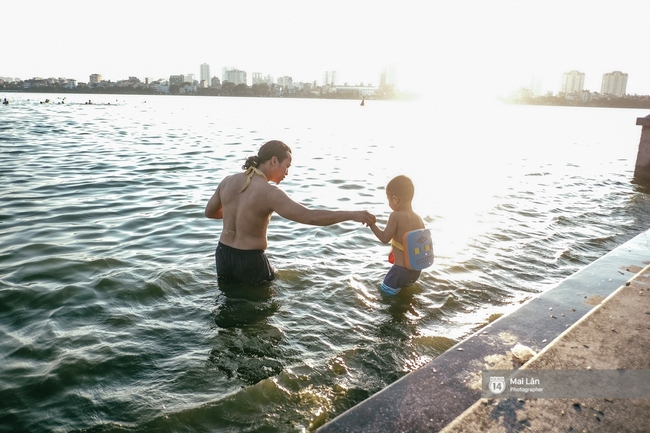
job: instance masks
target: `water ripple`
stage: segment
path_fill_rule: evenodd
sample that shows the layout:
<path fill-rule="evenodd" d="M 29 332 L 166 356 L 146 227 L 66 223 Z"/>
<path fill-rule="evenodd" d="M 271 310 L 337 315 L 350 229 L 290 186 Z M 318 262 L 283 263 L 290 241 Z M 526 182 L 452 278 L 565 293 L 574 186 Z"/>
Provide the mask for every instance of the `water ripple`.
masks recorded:
<path fill-rule="evenodd" d="M 552 111 L 503 106 L 490 107 L 489 128 L 466 128 L 437 108 L 376 101 L 359 117 L 358 108 L 343 101 L 222 98 L 125 97 L 119 100 L 105 96 L 70 95 L 64 104 L 43 104 L 22 94 L 7 94 L 12 104 L 3 108 L 0 141 L 4 183 L 0 184 L 0 373 L 0 428 L 27 431 L 299 431 L 316 427 L 432 359 L 495 316 L 546 289 L 648 227 L 650 210 L 649 192 L 629 183 L 638 137 L 628 110 L 577 111 L 572 119 Z M 213 252 L 222 223 L 203 218 L 203 206 L 222 177 L 236 170 L 267 139 L 284 139 L 295 152 L 290 175 L 280 186 L 299 202 L 318 209 L 369 209 L 384 225 L 390 212 L 383 187 L 393 175 L 408 173 L 417 185 L 414 207 L 434 233 L 436 260 L 415 285 L 390 298 L 382 295 L 377 288 L 390 266 L 386 260 L 389 247 L 378 242 L 367 227 L 348 222 L 329 227 L 308 227 L 273 216 L 269 231 L 269 257 L 278 271 L 276 282 L 259 288 L 220 288 L 215 281 Z M 521 131 L 538 129 L 542 111 L 550 133 L 531 136 Z M 394 124 L 414 124 L 427 126 L 396 131 Z M 483 135 L 498 125 L 499 140 Z"/>

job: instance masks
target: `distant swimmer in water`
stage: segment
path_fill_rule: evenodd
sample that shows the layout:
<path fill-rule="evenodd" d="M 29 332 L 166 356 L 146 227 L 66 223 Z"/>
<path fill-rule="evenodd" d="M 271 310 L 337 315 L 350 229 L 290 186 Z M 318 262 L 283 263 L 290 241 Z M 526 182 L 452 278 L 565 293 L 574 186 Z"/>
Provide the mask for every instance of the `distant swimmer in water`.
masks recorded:
<path fill-rule="evenodd" d="M 9 105 L 9 101 L 5 98 L 4 97 L 3 104 L 4 105 Z"/>
<path fill-rule="evenodd" d="M 341 211 L 314 209 L 309 209 L 291 199 L 279 188 L 268 183 L 274 181 L 277 185 L 287 176 L 292 160 L 291 148 L 281 141 L 274 140 L 266 143 L 260 148 L 257 155 L 248 158 L 243 166 L 244 172 L 231 175 L 223 179 L 206 205 L 205 214 L 206 218 L 223 219 L 223 227 L 215 253 L 217 275 L 219 283 L 241 283 L 256 284 L 273 280 L 274 270 L 265 253 L 267 246 L 267 230 L 273 212 L 287 219 L 309 225 L 324 226 L 351 220 L 370 225 L 376 223 L 376 218 L 367 211 Z"/>

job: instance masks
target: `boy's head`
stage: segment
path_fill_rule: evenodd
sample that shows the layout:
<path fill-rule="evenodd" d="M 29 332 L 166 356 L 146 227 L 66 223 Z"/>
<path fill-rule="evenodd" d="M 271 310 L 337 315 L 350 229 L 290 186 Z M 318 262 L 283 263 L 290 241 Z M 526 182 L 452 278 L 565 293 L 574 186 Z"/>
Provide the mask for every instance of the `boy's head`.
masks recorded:
<path fill-rule="evenodd" d="M 414 196 L 414 186 L 410 178 L 403 175 L 399 175 L 391 180 L 386 187 L 386 192 L 388 196 L 397 196 L 400 201 L 407 202 L 411 202 Z"/>

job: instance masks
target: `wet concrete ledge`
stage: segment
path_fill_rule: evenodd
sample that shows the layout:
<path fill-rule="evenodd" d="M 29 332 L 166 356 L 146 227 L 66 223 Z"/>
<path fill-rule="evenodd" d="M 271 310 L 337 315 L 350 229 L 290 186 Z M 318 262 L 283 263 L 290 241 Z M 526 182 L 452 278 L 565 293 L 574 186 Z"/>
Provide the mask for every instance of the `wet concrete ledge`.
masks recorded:
<path fill-rule="evenodd" d="M 486 326 L 416 371 L 412 372 L 319 428 L 317 433 L 344 432 L 438 432 L 481 399 L 480 373 L 485 367 L 495 368 L 497 363 L 509 362 L 508 355 L 516 342 L 540 352 L 605 299 L 630 280 L 650 263 L 650 230 L 647 230 L 566 279 L 555 287 L 530 300 L 515 311 Z"/>
<path fill-rule="evenodd" d="M 506 433 L 516 431 L 545 432 L 587 432 L 592 433 L 631 432 L 646 433 L 650 432 L 650 398 L 638 398 L 650 396 L 650 318 L 650 264 L 613 293 L 544 349 L 521 367 L 519 371 L 560 371 L 569 372 L 573 375 L 587 372 L 624 370 L 642 373 L 635 384 L 620 384 L 613 387 L 602 382 L 598 383 L 599 391 L 604 391 L 599 399 L 593 393 L 590 398 L 565 397 L 561 398 L 485 398 L 477 402 L 443 429 L 442 433 L 456 433 L 475 432 Z"/>

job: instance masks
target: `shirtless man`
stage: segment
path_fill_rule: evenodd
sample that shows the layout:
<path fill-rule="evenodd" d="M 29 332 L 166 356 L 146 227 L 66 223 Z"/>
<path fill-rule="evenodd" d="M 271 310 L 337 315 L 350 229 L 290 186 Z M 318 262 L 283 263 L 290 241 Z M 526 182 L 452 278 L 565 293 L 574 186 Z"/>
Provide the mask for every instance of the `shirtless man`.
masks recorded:
<path fill-rule="evenodd" d="M 352 220 L 368 225 L 375 224 L 376 218 L 366 211 L 337 211 L 309 209 L 291 199 L 279 188 L 268 183 L 273 182 L 278 184 L 287 176 L 292 160 L 291 149 L 284 143 L 275 140 L 265 143 L 260 149 L 257 156 L 249 157 L 243 167 L 245 172 L 224 177 L 204 209 L 206 218 L 223 219 L 223 228 L 215 254 L 217 273 L 219 282 L 240 282 L 254 284 L 274 279 L 274 271 L 265 254 L 267 246 L 267 229 L 273 211 L 283 217 L 297 222 L 311 225 L 324 226 Z"/>

